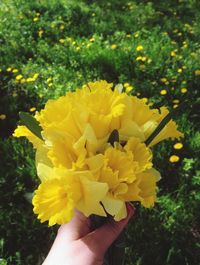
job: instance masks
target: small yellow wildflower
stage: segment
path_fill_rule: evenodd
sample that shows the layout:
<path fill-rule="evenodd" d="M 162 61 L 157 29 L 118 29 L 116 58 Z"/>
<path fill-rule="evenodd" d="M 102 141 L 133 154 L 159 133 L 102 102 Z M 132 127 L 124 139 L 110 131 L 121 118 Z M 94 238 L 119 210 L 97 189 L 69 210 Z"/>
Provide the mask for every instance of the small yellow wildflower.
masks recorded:
<path fill-rule="evenodd" d="M 182 66 L 182 67 L 184 70 L 188 68 L 186 66 Z"/>
<path fill-rule="evenodd" d="M 33 76 L 33 79 L 37 80 L 36 79 L 38 78 L 39 74 L 37 73 L 36 72 Z"/>
<path fill-rule="evenodd" d="M 127 34 L 126 37 L 129 38 L 131 37 L 131 34 Z"/>
<path fill-rule="evenodd" d="M 164 89 L 160 91 L 161 96 L 162 95 L 166 95 L 167 94 L 167 90 Z"/>
<path fill-rule="evenodd" d="M 41 38 L 44 32 L 43 30 L 39 30 L 38 32 L 38 36 Z"/>
<path fill-rule="evenodd" d="M 18 71 L 18 69 L 13 69 L 12 71 L 13 73 L 17 73 Z"/>
<path fill-rule="evenodd" d="M 136 32 L 134 35 L 135 38 L 138 38 L 139 36 L 138 32 L 137 34 Z"/>
<path fill-rule="evenodd" d="M 184 93 L 182 94 L 187 93 L 187 88 L 182 88 L 181 91 L 181 93 Z"/>
<path fill-rule="evenodd" d="M 33 107 L 29 109 L 30 112 L 34 112 L 36 109 L 37 108 Z"/>
<path fill-rule="evenodd" d="M 26 79 L 26 82 L 30 83 L 28 82 L 34 82 L 36 80 L 34 78 L 30 77 Z"/>
<path fill-rule="evenodd" d="M 196 76 L 200 76 L 200 70 L 196 70 L 195 73 Z"/>
<path fill-rule="evenodd" d="M 76 47 L 76 51 L 79 51 L 80 49 L 80 47 Z"/>
<path fill-rule="evenodd" d="M 64 39 L 59 39 L 59 41 L 62 45 L 65 41 Z"/>
<path fill-rule="evenodd" d="M 116 44 L 112 44 L 111 47 L 111 49 L 116 49 L 117 47 L 117 45 Z"/>
<path fill-rule="evenodd" d="M 2 70 L 0 67 L 0 72 L 1 74 Z"/>
<path fill-rule="evenodd" d="M 170 55 L 172 56 L 170 57 L 175 57 L 176 55 L 175 51 L 171 51 Z"/>
<path fill-rule="evenodd" d="M 0 120 L 5 120 L 6 119 L 6 115 L 4 114 L 0 114 Z"/>
<path fill-rule="evenodd" d="M 89 42 L 86 46 L 86 48 L 88 48 L 93 44 L 90 43 Z"/>
<path fill-rule="evenodd" d="M 96 39 L 92 38 L 88 40 L 91 42 L 94 42 L 95 40 Z"/>
<path fill-rule="evenodd" d="M 163 83 L 166 83 L 168 80 L 166 78 L 162 78 L 159 80 Z"/>
<path fill-rule="evenodd" d="M 178 103 L 181 101 L 177 99 L 174 99 L 172 102 L 177 104 Z"/>
<path fill-rule="evenodd" d="M 181 143 L 176 143 L 175 145 L 174 143 L 174 147 L 173 145 L 174 149 L 177 149 L 178 150 L 183 148 L 183 144 Z"/>
<path fill-rule="evenodd" d="M 142 51 L 144 49 L 142 45 L 138 45 L 140 46 L 137 46 L 136 51 Z"/>
<path fill-rule="evenodd" d="M 53 84 L 54 83 L 48 83 L 48 85 L 50 88 Z"/>
<path fill-rule="evenodd" d="M 125 82 L 123 86 L 126 88 L 131 85 L 127 82 L 126 83 Z"/>
<path fill-rule="evenodd" d="M 20 81 L 21 84 L 24 84 L 26 81 L 25 77 L 24 79 L 23 77 Z"/>
<path fill-rule="evenodd" d="M 178 107 L 178 104 L 174 104 L 173 107 L 174 109 Z"/>
<path fill-rule="evenodd" d="M 17 97 L 17 93 L 15 91 L 12 93 L 12 97 Z"/>
<path fill-rule="evenodd" d="M 181 36 L 182 36 L 182 33 L 180 32 L 176 35 Z"/>
<path fill-rule="evenodd" d="M 142 56 L 138 56 L 136 59 L 136 61 L 138 61 L 142 60 Z"/>
<path fill-rule="evenodd" d="M 22 79 L 23 77 L 21 74 L 19 75 L 17 75 L 15 79 L 18 81 Z"/>
<path fill-rule="evenodd" d="M 50 76 L 46 81 L 48 83 L 52 81 L 53 80 Z"/>
<path fill-rule="evenodd" d="M 173 156 L 170 156 L 169 160 L 171 163 L 175 163 L 179 161 L 180 159 L 180 157 L 176 155 L 171 155 Z"/>
<path fill-rule="evenodd" d="M 182 67 L 181 69 L 180 67 L 177 72 L 180 73 L 184 72 L 183 71 Z"/>
<path fill-rule="evenodd" d="M 61 25 L 60 28 L 60 30 L 64 30 L 65 26 L 63 25 Z"/>
<path fill-rule="evenodd" d="M 39 19 L 40 18 L 36 17 L 32 19 L 34 20 L 32 21 L 37 22 Z"/>
<path fill-rule="evenodd" d="M 92 13 L 93 18 L 95 16 L 97 15 L 94 13 Z"/>
<path fill-rule="evenodd" d="M 11 66 L 10 68 L 9 66 L 6 70 L 7 72 L 11 72 L 12 70 Z"/>

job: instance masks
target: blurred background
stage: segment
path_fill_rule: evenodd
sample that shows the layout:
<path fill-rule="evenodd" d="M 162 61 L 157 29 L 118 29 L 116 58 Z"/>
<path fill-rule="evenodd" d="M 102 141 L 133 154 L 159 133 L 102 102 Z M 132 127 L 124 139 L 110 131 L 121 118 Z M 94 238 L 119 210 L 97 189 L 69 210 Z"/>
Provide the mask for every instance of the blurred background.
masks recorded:
<path fill-rule="evenodd" d="M 55 98 L 79 87 L 90 81 L 104 79 L 115 84 L 123 83 L 127 91 L 158 107 L 165 105 L 172 111 L 182 103 L 182 108 L 178 110 L 174 118 L 185 136 L 181 141 L 165 141 L 157 146 L 154 151 L 154 163 L 161 172 L 162 178 L 159 183 L 158 202 L 154 208 L 147 209 L 137 206 L 136 216 L 127 229 L 126 265 L 200 265 L 200 182 L 199 153 L 200 149 L 199 114 L 200 96 L 199 92 L 200 72 L 200 0 L 154 0 L 150 1 L 102 0 L 97 1 L 87 0 L 35 0 L 1 0 L 0 5 L 0 191 L 1 205 L 0 220 L 1 224 L 0 237 L 0 265 L 18 264 L 40 265 L 53 241 L 57 227 L 48 228 L 47 223 L 40 224 L 33 213 L 29 194 L 39 185 L 34 164 L 34 149 L 25 139 L 13 139 L 12 133 L 19 120 L 18 111 L 25 111 L 34 114 L 36 110 L 40 110 L 48 99 Z"/>

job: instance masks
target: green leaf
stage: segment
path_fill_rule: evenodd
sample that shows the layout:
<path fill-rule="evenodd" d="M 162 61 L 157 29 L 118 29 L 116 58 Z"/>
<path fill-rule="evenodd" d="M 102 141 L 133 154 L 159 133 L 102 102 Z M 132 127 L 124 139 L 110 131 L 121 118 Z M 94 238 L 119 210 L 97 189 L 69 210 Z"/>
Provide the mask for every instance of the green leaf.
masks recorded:
<path fill-rule="evenodd" d="M 117 130 L 115 128 L 110 135 L 108 141 L 112 146 L 114 146 L 114 142 L 119 142 L 119 134 Z"/>
<path fill-rule="evenodd" d="M 24 112 L 20 112 L 19 115 L 21 121 L 23 125 L 24 125 L 36 136 L 42 140 L 43 140 L 41 133 L 42 129 L 42 128 L 39 123 L 33 116 L 28 113 Z"/>

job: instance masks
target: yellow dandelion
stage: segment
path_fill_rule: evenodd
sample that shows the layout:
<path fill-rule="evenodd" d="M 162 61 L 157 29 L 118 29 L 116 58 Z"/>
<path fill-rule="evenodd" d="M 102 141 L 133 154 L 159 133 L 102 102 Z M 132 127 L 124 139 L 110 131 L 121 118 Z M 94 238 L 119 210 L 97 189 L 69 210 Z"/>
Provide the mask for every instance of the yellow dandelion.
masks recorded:
<path fill-rule="evenodd" d="M 172 56 L 170 57 L 175 57 L 176 55 L 175 51 L 171 51 L 170 55 Z"/>
<path fill-rule="evenodd" d="M 164 78 L 162 78 L 159 80 L 163 83 L 166 83 L 168 80 L 167 79 L 163 77 Z"/>
<path fill-rule="evenodd" d="M 23 77 L 21 74 L 19 75 L 17 75 L 15 79 L 18 81 L 22 79 Z"/>
<path fill-rule="evenodd" d="M 136 47 L 136 51 L 142 51 L 144 49 L 142 45 L 140 45 Z"/>
<path fill-rule="evenodd" d="M 41 38 L 44 32 L 43 30 L 39 30 L 38 32 L 38 36 Z"/>
<path fill-rule="evenodd" d="M 196 76 L 200 76 L 200 70 L 196 70 L 195 73 Z"/>
<path fill-rule="evenodd" d="M 36 80 L 34 78 L 30 77 L 26 79 L 26 82 L 31 83 L 29 82 L 34 82 Z"/>
<path fill-rule="evenodd" d="M 21 84 L 24 84 L 26 81 L 25 77 L 24 79 L 23 77 L 20 81 Z"/>
<path fill-rule="evenodd" d="M 37 22 L 39 19 L 40 18 L 37 17 L 33 18 L 33 22 Z"/>
<path fill-rule="evenodd" d="M 33 112 L 37 109 L 35 107 L 31 107 L 29 110 L 31 112 Z"/>
<path fill-rule="evenodd" d="M 96 40 L 94 38 L 90 38 L 89 40 L 90 42 L 94 42 Z"/>
<path fill-rule="evenodd" d="M 65 41 L 64 39 L 59 39 L 59 41 L 62 45 Z"/>
<path fill-rule="evenodd" d="M 18 71 L 18 69 L 13 69 L 12 71 L 13 73 L 17 73 Z"/>
<path fill-rule="evenodd" d="M 11 66 L 10 68 L 9 66 L 6 70 L 7 72 L 11 72 L 12 70 Z"/>
<path fill-rule="evenodd" d="M 138 56 L 136 59 L 136 61 L 138 61 L 142 60 L 142 56 Z"/>
<path fill-rule="evenodd" d="M 181 93 L 184 93 L 182 94 L 187 93 L 188 89 L 187 91 L 187 88 L 182 88 L 181 91 Z"/>
<path fill-rule="evenodd" d="M 161 96 L 162 95 L 166 95 L 167 94 L 167 90 L 164 89 L 160 91 Z"/>
<path fill-rule="evenodd" d="M 175 144 L 174 143 L 173 148 L 178 150 L 183 148 L 183 144 L 179 142 Z"/>
<path fill-rule="evenodd" d="M 6 119 L 6 115 L 4 114 L 0 114 L 0 120 L 5 120 Z"/>
<path fill-rule="evenodd" d="M 177 71 L 178 73 L 182 73 L 183 71 L 182 67 L 181 69 L 180 67 Z"/>
<path fill-rule="evenodd" d="M 116 49 L 117 47 L 117 45 L 116 44 L 112 44 L 111 47 L 111 49 Z"/>
<path fill-rule="evenodd" d="M 38 78 L 39 74 L 37 73 L 36 72 L 33 76 L 33 79 L 37 80 L 36 79 Z"/>
<path fill-rule="evenodd" d="M 176 104 L 180 102 L 180 100 L 176 99 L 175 98 L 172 102 Z"/>
<path fill-rule="evenodd" d="M 48 83 L 52 81 L 53 80 L 50 76 L 46 81 L 46 83 Z"/>
<path fill-rule="evenodd" d="M 63 25 L 61 25 L 60 28 L 60 30 L 64 30 L 65 26 Z"/>
<path fill-rule="evenodd" d="M 173 156 L 170 156 L 169 160 L 171 163 L 175 163 L 179 161 L 180 159 L 180 157 L 176 155 L 171 155 Z"/>

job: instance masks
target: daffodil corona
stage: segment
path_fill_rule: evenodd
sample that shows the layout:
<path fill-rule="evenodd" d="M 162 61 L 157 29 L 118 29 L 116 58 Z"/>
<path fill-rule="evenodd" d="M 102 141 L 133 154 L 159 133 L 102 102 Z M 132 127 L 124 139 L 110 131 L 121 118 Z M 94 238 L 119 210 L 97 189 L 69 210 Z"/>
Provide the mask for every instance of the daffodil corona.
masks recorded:
<path fill-rule="evenodd" d="M 127 215 L 125 203 L 129 201 L 139 201 L 145 207 L 152 207 L 156 201 L 156 184 L 160 177 L 160 173 L 153 168 L 152 159 L 152 152 L 150 147 L 167 138 L 179 138 L 184 135 L 178 131 L 175 122 L 171 120 L 153 140 L 148 147 L 144 142 L 152 133 L 167 114 L 168 110 L 164 106 L 159 110 L 151 108 L 146 101 L 125 93 L 126 89 L 120 89 L 105 81 L 98 81 L 88 84 L 55 100 L 49 100 L 42 111 L 35 113 L 35 117 L 41 128 L 41 139 L 36 136 L 24 125 L 18 126 L 13 135 L 17 137 L 26 136 L 36 150 L 36 163 L 37 173 L 41 183 L 35 193 L 33 199 L 34 210 L 41 222 L 49 221 L 49 225 L 62 224 L 71 220 L 75 208 L 88 216 L 92 214 L 104 216 L 108 213 L 113 216 L 115 220 L 120 220 Z M 114 130 L 118 132 L 119 139 L 115 139 L 114 143 L 109 142 L 110 136 Z"/>

